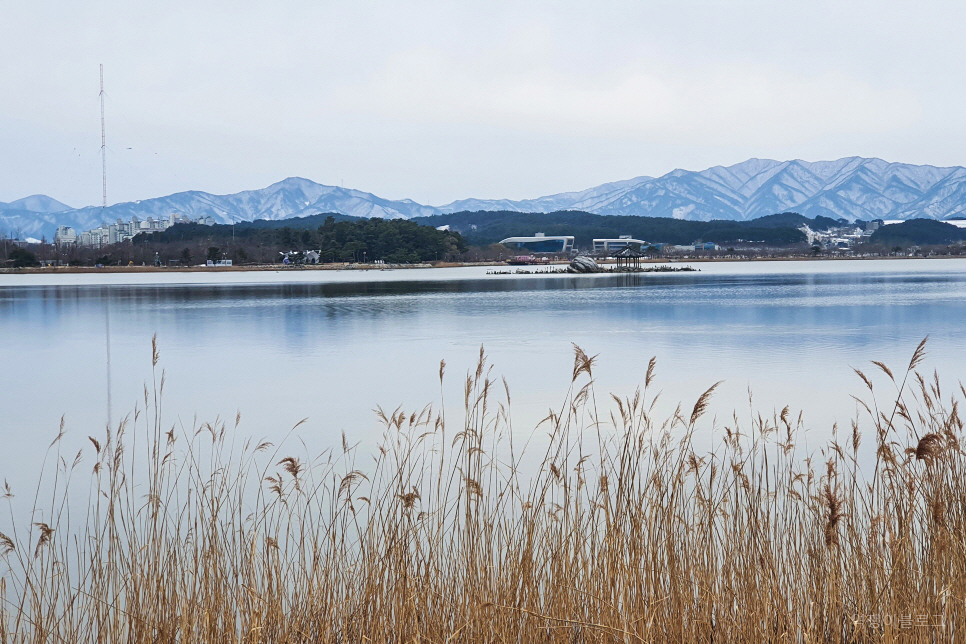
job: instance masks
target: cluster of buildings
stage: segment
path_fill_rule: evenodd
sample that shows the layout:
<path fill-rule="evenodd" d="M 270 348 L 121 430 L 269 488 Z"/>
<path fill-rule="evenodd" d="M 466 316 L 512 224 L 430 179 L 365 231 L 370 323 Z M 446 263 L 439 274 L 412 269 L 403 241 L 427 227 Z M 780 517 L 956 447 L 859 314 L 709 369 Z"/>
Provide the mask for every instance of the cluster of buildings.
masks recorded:
<path fill-rule="evenodd" d="M 859 222 L 821 231 L 814 231 L 805 224 L 799 229 L 806 235 L 809 245 L 821 247 L 825 249 L 848 249 L 857 244 L 865 241 L 882 225 L 881 221 Z M 621 249 L 628 246 L 636 250 L 652 249 L 663 252 L 683 253 L 720 250 L 719 245 L 709 242 L 697 242 L 686 245 L 677 245 L 647 242 L 628 235 L 622 235 L 617 238 L 593 239 L 592 254 L 599 256 L 608 256 Z M 504 239 L 499 243 L 533 253 L 571 254 L 575 252 L 574 243 L 574 236 L 553 236 L 538 232 L 531 237 L 511 237 Z M 966 227 L 965 219 L 962 226 Z"/>
<path fill-rule="evenodd" d="M 661 243 L 653 243 L 634 238 L 629 235 L 622 235 L 617 238 L 605 238 L 593 239 L 593 255 L 609 255 L 616 251 L 629 246 L 637 250 L 652 248 L 661 251 L 665 249 L 675 251 L 686 252 L 719 250 L 717 244 L 697 242 L 689 245 L 672 245 Z M 501 244 L 535 253 L 545 253 L 570 254 L 574 252 L 574 236 L 549 236 L 539 232 L 531 237 L 511 237 L 501 240 Z"/>
<path fill-rule="evenodd" d="M 133 215 L 127 223 L 119 218 L 114 224 L 103 224 L 99 227 L 78 233 L 70 226 L 58 226 L 54 239 L 55 244 L 61 246 L 75 245 L 85 247 L 98 247 L 130 240 L 140 233 L 163 231 L 177 223 L 197 223 L 205 225 L 212 225 L 216 222 L 212 216 L 203 216 L 196 219 L 192 219 L 180 213 L 172 213 L 166 218 L 158 218 L 148 217 L 143 220 Z"/>
<path fill-rule="evenodd" d="M 859 243 L 866 241 L 880 225 L 880 221 L 859 222 L 818 232 L 811 230 L 806 224 L 799 229 L 806 235 L 809 246 L 818 246 L 826 250 L 848 249 Z"/>

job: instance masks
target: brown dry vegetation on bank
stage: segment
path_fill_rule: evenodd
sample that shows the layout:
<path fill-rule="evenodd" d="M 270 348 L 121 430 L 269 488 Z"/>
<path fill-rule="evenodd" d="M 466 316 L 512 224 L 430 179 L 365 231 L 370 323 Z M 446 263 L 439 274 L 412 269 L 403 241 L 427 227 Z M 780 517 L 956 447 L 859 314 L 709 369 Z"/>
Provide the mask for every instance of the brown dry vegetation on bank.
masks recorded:
<path fill-rule="evenodd" d="M 209 273 L 236 272 L 278 272 L 355 270 L 370 271 L 439 268 L 449 268 L 469 266 L 506 266 L 505 262 L 436 262 L 413 264 L 347 264 L 341 263 L 297 265 L 286 266 L 281 264 L 254 264 L 231 266 L 178 266 L 166 267 L 144 266 L 106 266 L 99 268 L 94 267 L 72 266 L 13 268 L 0 268 L 0 274 L 26 275 L 33 274 L 83 274 L 128 273 Z"/>
<path fill-rule="evenodd" d="M 335 263 L 311 265 L 285 266 L 281 264 L 251 264 L 228 266 L 170 266 L 166 267 L 144 266 L 106 266 L 99 268 L 88 266 L 60 266 L 46 267 L 0 268 L 0 274 L 20 275 L 43 274 L 83 274 L 128 273 L 174 273 L 197 272 L 210 273 L 233 272 L 271 272 L 351 270 L 397 270 L 417 268 L 450 268 L 480 266 L 507 266 L 506 261 L 493 261 L 437 262 L 395 265 L 377 264 L 353 264 Z M 948 259 L 966 257 L 966 255 L 890 256 L 881 255 L 869 256 L 827 256 L 781 255 L 739 256 L 728 256 L 666 257 L 642 259 L 642 264 L 691 263 L 726 263 L 795 261 L 810 262 Z M 602 264 L 614 263 L 614 259 L 597 261 Z M 564 265 L 568 260 L 558 260 L 550 263 Z"/>
<path fill-rule="evenodd" d="M 521 466 L 523 446 L 511 429 L 509 391 L 491 376 L 484 357 L 465 381 L 465 406 L 458 413 L 433 405 L 417 411 L 379 412 L 386 433 L 373 458 L 343 444 L 309 461 L 265 442 L 234 448 L 237 430 L 215 422 L 190 433 L 166 423 L 157 404 L 163 384 L 145 393 L 144 408 L 110 431 L 93 436 L 85 455 L 61 456 L 61 435 L 52 446 L 54 490 L 49 502 L 36 501 L 32 523 L 4 527 L 0 547 L 9 569 L 3 574 L 2 634 L 12 642 L 785 642 L 955 641 L 963 638 L 966 589 L 966 485 L 959 402 L 966 391 L 944 392 L 937 379 L 919 376 L 922 344 L 903 375 L 877 364 L 875 380 L 861 373 L 868 415 L 856 421 L 843 440 L 810 455 L 795 446 L 803 427 L 786 410 L 769 418 L 715 424 L 706 413 L 713 389 L 666 420 L 654 419 L 654 361 L 641 391 L 627 399 L 596 400 L 592 359 L 577 348 L 571 390 L 540 427 L 551 435 L 539 467 Z M 70 514 L 71 495 L 89 497 L 85 517 Z M 874 466 L 864 473 L 859 465 L 868 447 Z M 696 435 L 711 448 L 696 454 Z"/>

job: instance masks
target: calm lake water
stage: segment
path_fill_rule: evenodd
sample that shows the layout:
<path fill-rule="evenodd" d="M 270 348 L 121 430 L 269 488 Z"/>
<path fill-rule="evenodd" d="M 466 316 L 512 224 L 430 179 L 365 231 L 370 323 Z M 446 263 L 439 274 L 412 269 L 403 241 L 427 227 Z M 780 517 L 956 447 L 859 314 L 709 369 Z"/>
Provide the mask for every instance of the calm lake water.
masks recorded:
<path fill-rule="evenodd" d="M 560 275 L 490 276 L 484 268 L 378 271 L 62 275 L 0 275 L 0 442 L 0 478 L 19 479 L 36 468 L 63 415 L 74 450 L 91 434 L 101 434 L 106 419 L 105 322 L 110 317 L 114 420 L 133 410 L 151 376 L 151 336 L 157 333 L 166 381 L 163 404 L 168 424 L 242 416 L 242 433 L 276 440 L 305 417 L 297 435 L 311 451 L 338 444 L 342 429 L 355 441 L 369 443 L 380 433 L 373 407 L 416 409 L 439 399 L 438 361 L 446 359 L 448 410 L 462 409 L 462 380 L 483 344 L 497 375 L 505 376 L 511 389 L 516 432 L 529 434 L 534 424 L 562 400 L 569 383 L 574 343 L 599 356 L 595 374 L 600 405 L 610 392 L 630 396 L 643 379 L 649 357 L 656 356 L 664 411 L 681 401 L 687 409 L 707 386 L 724 379 L 711 410 L 720 419 L 730 419 L 734 409 L 748 418 L 748 388 L 753 390 L 756 410 L 769 413 L 786 405 L 802 410 L 816 443 L 829 436 L 832 422 L 846 423 L 856 410 L 850 395 L 864 393 L 851 367 L 865 368 L 873 358 L 901 369 L 920 340 L 929 334 L 927 369 L 935 368 L 951 384 L 966 377 L 963 324 L 966 307 L 966 260 L 885 260 L 698 264 L 696 273 L 574 276 Z"/>

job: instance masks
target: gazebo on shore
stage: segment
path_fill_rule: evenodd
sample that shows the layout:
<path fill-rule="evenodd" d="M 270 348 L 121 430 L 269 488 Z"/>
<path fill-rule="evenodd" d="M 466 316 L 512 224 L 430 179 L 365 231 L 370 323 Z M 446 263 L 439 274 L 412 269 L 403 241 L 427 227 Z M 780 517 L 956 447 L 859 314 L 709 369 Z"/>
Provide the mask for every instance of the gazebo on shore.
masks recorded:
<path fill-rule="evenodd" d="M 613 254 L 617 262 L 617 270 L 628 269 L 641 269 L 641 259 L 646 256 L 645 253 L 635 249 L 629 245 L 622 248 Z"/>

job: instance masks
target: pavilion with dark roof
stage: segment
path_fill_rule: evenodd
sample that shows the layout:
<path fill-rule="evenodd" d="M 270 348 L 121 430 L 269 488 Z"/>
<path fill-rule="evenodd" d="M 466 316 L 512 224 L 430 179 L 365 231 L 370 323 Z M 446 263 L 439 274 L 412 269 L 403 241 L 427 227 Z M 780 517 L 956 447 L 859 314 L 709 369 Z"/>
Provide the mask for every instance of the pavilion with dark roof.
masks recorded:
<path fill-rule="evenodd" d="M 617 270 L 628 269 L 641 269 L 641 260 L 646 254 L 628 245 L 613 253 L 613 257 L 617 260 Z"/>

